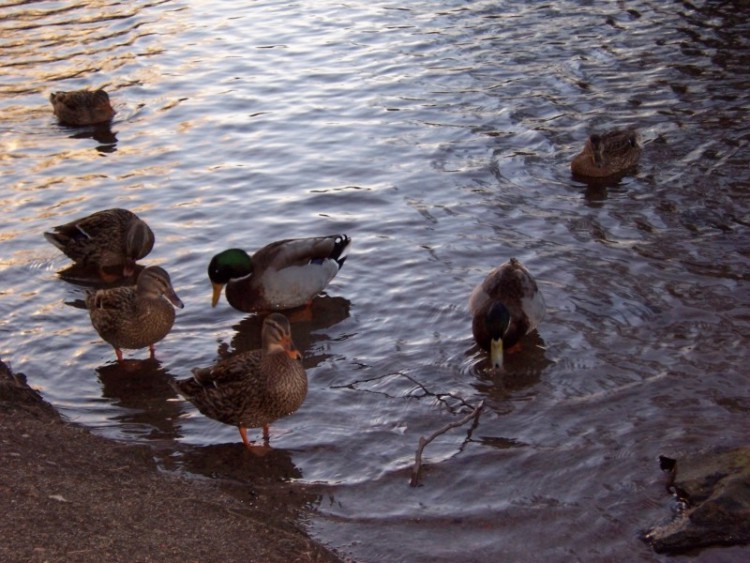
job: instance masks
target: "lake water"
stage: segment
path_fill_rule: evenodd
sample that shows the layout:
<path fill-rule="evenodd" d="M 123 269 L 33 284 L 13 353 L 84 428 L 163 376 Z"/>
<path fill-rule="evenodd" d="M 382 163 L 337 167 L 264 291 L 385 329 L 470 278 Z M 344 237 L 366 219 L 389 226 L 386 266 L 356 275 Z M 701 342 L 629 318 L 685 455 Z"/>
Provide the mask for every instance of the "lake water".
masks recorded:
<path fill-rule="evenodd" d="M 4 217 L 0 227 L 0 354 L 69 419 L 114 439 L 152 444 L 164 468 L 244 482 L 293 479 L 313 486 L 301 502 L 315 511 L 306 524 L 313 537 L 357 561 L 623 561 L 663 559 L 638 539 L 640 532 L 671 514 L 656 456 L 683 454 L 720 445 L 747 444 L 750 421 L 750 4 L 745 1 L 526 2 L 494 0 L 334 1 L 0 2 L 0 166 Z M 299 412 L 272 425 L 273 454 L 258 460 L 242 448 L 237 429 L 208 420 L 172 393 L 167 381 L 214 362 L 219 354 L 256 348 L 260 321 L 222 303 L 212 310 L 206 266 L 213 253 L 235 245 L 253 250 L 275 239 L 347 232 L 354 240 L 349 261 L 313 308 L 312 320 L 293 323 L 310 380 L 309 396 Z M 126 366 L 117 366 L 112 348 L 99 339 L 80 305 L 87 289 L 57 277 L 70 262 L 41 236 L 50 227 L 114 205 L 129 208 L 146 220 L 156 233 L 156 247 L 143 263 L 164 265 L 185 305 L 152 362 L 146 350 L 128 352 Z M 547 318 L 500 375 L 492 374 L 471 336 L 467 297 L 489 269 L 515 255 L 534 273 L 548 305 Z M 645 146 L 638 172 L 610 184 L 590 185 L 571 178 L 569 163 L 592 131 L 637 126 Z M 118 113 L 110 128 L 71 129 L 57 124 L 47 99 L 51 91 L 105 86 Z M 477 426 L 454 427 L 426 447 L 421 487 L 408 487 L 418 439 L 458 420 L 480 401 L 486 402 Z M 700 560 L 746 561 L 750 547 L 704 550 Z"/>

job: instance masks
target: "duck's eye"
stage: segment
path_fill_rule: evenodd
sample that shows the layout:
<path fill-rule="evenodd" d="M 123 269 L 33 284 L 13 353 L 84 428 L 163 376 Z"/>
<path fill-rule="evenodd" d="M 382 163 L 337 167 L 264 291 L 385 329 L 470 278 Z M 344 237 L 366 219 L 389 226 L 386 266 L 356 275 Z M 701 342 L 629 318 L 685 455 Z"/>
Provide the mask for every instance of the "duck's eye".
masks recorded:
<path fill-rule="evenodd" d="M 632 136 L 629 140 L 629 143 L 632 148 L 635 148 L 637 145 L 636 139 L 633 137 Z"/>

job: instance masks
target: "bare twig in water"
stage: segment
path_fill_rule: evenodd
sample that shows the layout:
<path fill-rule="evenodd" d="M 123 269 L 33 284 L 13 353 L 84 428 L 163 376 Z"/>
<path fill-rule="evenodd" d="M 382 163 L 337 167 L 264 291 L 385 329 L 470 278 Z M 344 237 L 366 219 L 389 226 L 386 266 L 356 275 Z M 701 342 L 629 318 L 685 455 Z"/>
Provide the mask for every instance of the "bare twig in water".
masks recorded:
<path fill-rule="evenodd" d="M 389 373 L 365 379 L 357 380 L 348 383 L 331 386 L 332 389 L 345 389 L 360 390 L 358 385 L 363 384 L 368 384 L 381 381 L 391 377 L 398 377 L 405 378 L 416 386 L 421 393 L 410 392 L 404 396 L 391 395 L 385 392 L 381 392 L 364 389 L 364 391 L 383 395 L 388 398 L 395 399 L 403 398 L 412 399 L 421 399 L 425 397 L 433 397 L 439 402 L 445 405 L 448 410 L 455 414 L 464 408 L 473 409 L 473 407 L 461 397 L 452 393 L 439 393 L 431 391 L 423 384 L 411 376 L 405 373 L 397 372 L 395 373 Z M 453 404 L 448 400 L 452 400 Z"/>
<path fill-rule="evenodd" d="M 413 383 L 423 391 L 423 395 L 410 394 L 409 397 L 413 397 L 419 399 L 426 396 L 430 396 L 435 397 L 436 400 L 443 403 L 453 414 L 457 410 L 455 406 L 450 405 L 446 398 L 450 398 L 457 402 L 462 407 L 473 408 L 470 404 L 461 397 L 452 393 L 439 393 L 430 391 L 427 387 L 408 374 L 399 374 Z"/>
<path fill-rule="evenodd" d="M 415 487 L 419 485 L 420 474 L 422 463 L 422 454 L 425 447 L 437 437 L 451 429 L 462 425 L 473 419 L 477 425 L 479 416 L 484 405 L 484 401 L 480 401 L 473 411 L 461 419 L 448 424 L 436 431 L 427 438 L 420 437 L 418 447 L 415 456 L 415 461 L 410 482 L 410 486 Z"/>

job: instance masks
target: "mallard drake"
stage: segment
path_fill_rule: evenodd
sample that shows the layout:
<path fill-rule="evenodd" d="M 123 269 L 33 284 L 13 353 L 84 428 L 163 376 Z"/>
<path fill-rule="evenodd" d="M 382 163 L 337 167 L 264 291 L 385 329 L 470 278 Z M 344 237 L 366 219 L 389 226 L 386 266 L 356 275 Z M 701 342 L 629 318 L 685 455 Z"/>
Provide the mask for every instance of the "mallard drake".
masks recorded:
<path fill-rule="evenodd" d="M 123 276 L 128 277 L 133 273 L 136 260 L 143 258 L 152 250 L 155 240 L 154 234 L 147 224 L 135 214 L 125 209 L 114 208 L 97 212 L 90 215 L 53 228 L 51 232 L 44 232 L 44 237 L 80 266 L 97 268 L 103 278 Z"/>
<path fill-rule="evenodd" d="M 485 350 L 489 350 L 492 366 L 499 369 L 503 366 L 504 352 L 517 344 L 522 337 L 536 328 L 544 317 L 546 305 L 543 296 L 529 271 L 515 257 L 493 269 L 473 291 L 469 300 L 469 309 L 472 316 L 472 331 L 477 344 Z"/>
<path fill-rule="evenodd" d="M 582 151 L 574 157 L 571 163 L 572 173 L 578 176 L 599 178 L 623 173 L 637 164 L 641 153 L 637 131 L 630 130 L 614 130 L 599 134 L 592 134 L 588 139 Z"/>
<path fill-rule="evenodd" d="M 111 105 L 108 94 L 102 89 L 93 91 L 89 90 L 67 91 L 54 92 L 50 96 L 50 100 L 54 113 L 62 124 L 79 126 L 96 124 L 111 120 L 116 112 Z"/>
<path fill-rule="evenodd" d="M 263 428 L 263 438 L 266 445 L 269 440 L 269 423 L 293 413 L 302 405 L 307 393 L 308 383 L 306 374 L 301 362 L 301 355 L 292 341 L 290 324 L 287 318 L 279 313 L 272 313 L 264 319 L 262 330 L 262 349 L 245 352 L 221 360 L 211 367 L 193 369 L 193 377 L 174 382 L 175 390 L 198 408 L 201 413 L 220 422 L 238 427 L 243 443 L 249 448 L 253 447 L 247 436 L 247 428 Z"/>
<path fill-rule="evenodd" d="M 218 303 L 222 289 L 226 284 L 226 298 L 232 307 L 245 312 L 264 311 L 294 308 L 311 302 L 313 298 L 325 288 L 343 266 L 351 240 L 347 235 L 327 236 L 276 241 L 260 249 L 250 257 L 244 250 L 235 248 L 226 250 L 214 256 L 208 267 L 208 275 L 213 287 L 212 307 Z"/>
<path fill-rule="evenodd" d="M 92 324 L 102 339 L 113 346 L 119 363 L 123 360 L 121 348 L 136 349 L 148 347 L 152 358 L 154 357 L 154 344 L 162 339 L 171 331 L 175 318 L 174 306 L 183 309 L 184 305 L 173 289 L 170 277 L 166 270 L 159 266 L 151 266 L 144 269 L 138 277 L 136 285 L 103 289 L 88 294 L 86 302 Z"/>

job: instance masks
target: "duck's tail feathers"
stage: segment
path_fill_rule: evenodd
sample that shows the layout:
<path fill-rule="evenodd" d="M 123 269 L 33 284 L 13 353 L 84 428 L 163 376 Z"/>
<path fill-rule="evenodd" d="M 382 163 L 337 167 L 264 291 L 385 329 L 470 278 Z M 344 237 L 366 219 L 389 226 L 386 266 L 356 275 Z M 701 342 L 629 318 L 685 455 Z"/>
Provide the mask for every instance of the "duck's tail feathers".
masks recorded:
<path fill-rule="evenodd" d="M 57 233 L 51 232 L 44 232 L 45 239 L 55 246 L 60 250 L 64 250 L 66 242 L 66 240 L 61 237 Z"/>
<path fill-rule="evenodd" d="M 337 262 L 339 269 L 342 267 L 348 255 L 351 242 L 351 238 L 345 234 L 340 235 L 336 235 L 333 251 L 331 253 L 330 258 Z"/>

